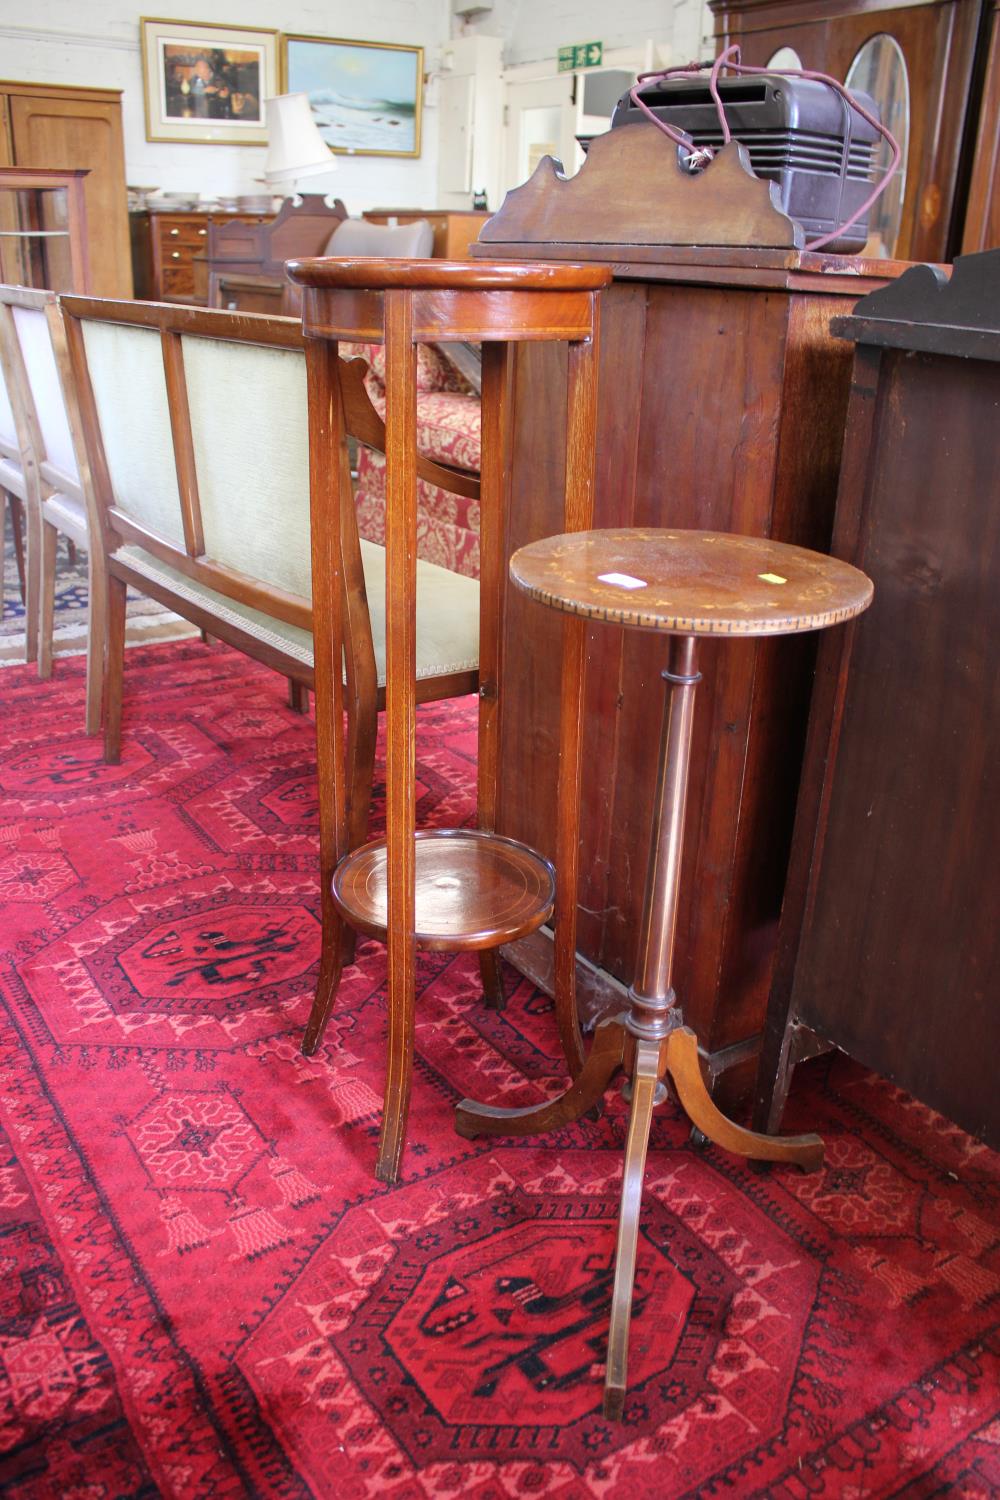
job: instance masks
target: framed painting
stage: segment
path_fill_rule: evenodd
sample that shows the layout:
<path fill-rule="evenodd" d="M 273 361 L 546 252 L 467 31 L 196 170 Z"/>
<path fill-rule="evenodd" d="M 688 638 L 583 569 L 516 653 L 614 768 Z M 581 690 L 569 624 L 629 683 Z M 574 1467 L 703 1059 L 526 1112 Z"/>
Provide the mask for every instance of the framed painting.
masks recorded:
<path fill-rule="evenodd" d="M 146 137 L 149 141 L 256 145 L 266 145 L 265 100 L 277 92 L 277 31 L 153 18 L 140 19 L 146 118 Z"/>
<path fill-rule="evenodd" d="M 282 40 L 282 92 L 307 94 L 320 135 L 335 153 L 415 157 L 420 154 L 423 47 L 366 42 L 311 36 L 283 35 Z"/>

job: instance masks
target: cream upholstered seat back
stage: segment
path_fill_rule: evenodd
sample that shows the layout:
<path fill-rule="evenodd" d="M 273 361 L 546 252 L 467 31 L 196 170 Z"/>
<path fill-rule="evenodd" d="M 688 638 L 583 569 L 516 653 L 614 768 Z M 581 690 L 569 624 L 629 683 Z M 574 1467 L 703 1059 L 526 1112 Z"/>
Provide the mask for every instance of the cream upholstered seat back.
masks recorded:
<path fill-rule="evenodd" d="M 204 541 L 206 555 L 273 586 L 309 599 L 311 592 L 307 392 L 304 354 L 301 350 L 273 348 L 183 335 L 181 340 Z"/>
<path fill-rule="evenodd" d="M 40 438 L 38 458 L 50 469 L 49 480 L 58 487 L 60 480 L 65 479 L 76 492 L 79 481 L 79 471 L 62 386 L 56 364 L 46 307 L 43 303 L 35 306 L 17 305 L 12 306 L 13 323 L 23 363 L 35 421 Z"/>
<path fill-rule="evenodd" d="M 13 372 L 9 367 L 11 350 L 8 340 L 0 340 L 0 485 L 5 474 L 9 483 L 13 482 L 15 470 L 20 471 L 21 459 L 21 448 L 13 407 L 14 397 L 13 393 L 14 377 Z"/>
<path fill-rule="evenodd" d="M 100 430 L 110 492 L 105 498 L 126 516 L 183 550 L 184 535 L 160 333 L 158 329 L 84 319 L 82 329 L 89 375 Z"/>
<path fill-rule="evenodd" d="M 218 336 L 178 333 L 174 391 L 169 389 L 161 328 L 85 319 L 81 320 L 88 367 L 101 434 L 113 509 L 182 552 L 307 600 L 310 595 L 308 435 L 305 360 L 302 348 L 264 347 L 227 333 L 220 321 Z M 193 471 L 187 506 L 194 511 L 198 545 L 186 533 L 177 460 L 177 434 L 188 429 Z"/>
<path fill-rule="evenodd" d="M 8 384 L 3 363 L 0 360 L 0 445 L 0 453 L 6 449 L 17 450 L 18 443 L 11 398 L 8 389 Z"/>

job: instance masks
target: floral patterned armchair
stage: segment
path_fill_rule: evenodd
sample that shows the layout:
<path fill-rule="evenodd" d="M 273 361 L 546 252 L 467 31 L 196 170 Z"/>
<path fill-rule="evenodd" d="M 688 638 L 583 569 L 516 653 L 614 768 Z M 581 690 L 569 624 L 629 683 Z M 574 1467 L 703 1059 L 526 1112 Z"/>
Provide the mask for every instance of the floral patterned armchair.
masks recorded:
<path fill-rule="evenodd" d="M 481 446 L 481 403 L 460 375 L 433 345 L 419 344 L 418 353 L 417 447 L 432 460 L 479 474 Z M 420 480 L 418 484 L 418 557 L 469 577 L 479 577 L 479 503 L 451 494 Z M 362 446 L 358 453 L 357 518 L 361 537 L 385 546 L 385 457 Z M 343 355 L 360 354 L 370 366 L 366 384 L 375 407 L 385 416 L 384 351 L 382 345 L 344 346 Z"/>

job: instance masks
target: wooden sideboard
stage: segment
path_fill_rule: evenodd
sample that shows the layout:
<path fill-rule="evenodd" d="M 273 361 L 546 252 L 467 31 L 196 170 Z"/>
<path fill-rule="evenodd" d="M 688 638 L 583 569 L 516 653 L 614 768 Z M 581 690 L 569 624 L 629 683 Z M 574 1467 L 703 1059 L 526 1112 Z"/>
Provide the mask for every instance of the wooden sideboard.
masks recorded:
<path fill-rule="evenodd" d="M 206 305 L 208 301 L 208 275 L 206 255 L 210 225 L 228 225 L 235 222 L 250 225 L 266 225 L 274 218 L 273 214 L 264 215 L 200 211 L 183 211 L 173 212 L 154 210 L 129 215 L 136 297 L 148 300 Z"/>
<path fill-rule="evenodd" d="M 133 293 L 122 124 L 121 91 L 0 81 L 0 164 L 30 169 L 85 170 L 84 188 L 87 228 L 87 245 L 92 293 L 106 297 L 129 298 Z"/>
<path fill-rule="evenodd" d="M 850 379 L 850 349 L 830 334 L 830 320 L 903 268 L 799 251 L 796 228 L 771 206 L 767 185 L 744 171 L 739 147 L 727 148 L 700 178 L 680 173 L 673 145 L 652 126 L 637 125 L 596 138 L 578 176 L 561 180 L 547 159 L 484 229 L 474 257 L 608 260 L 616 278 L 602 300 L 595 526 L 673 526 L 761 535 L 825 550 L 829 542 Z M 745 1065 L 727 1081 L 749 1094 L 769 989 L 813 670 L 815 644 L 809 638 L 704 644 L 678 932 L 677 993 L 687 1019 L 700 1035 L 712 1074 Z M 663 652 L 641 632 L 593 630 L 589 643 L 578 943 L 584 1020 L 621 1005 L 622 989 L 633 978 L 656 768 Z M 553 856 L 560 621 L 510 589 L 504 600 L 499 829 Z M 566 373 L 560 350 L 538 345 L 519 349 L 513 379 L 506 551 L 560 529 Z M 550 951 L 535 937 L 510 955 L 542 984 L 550 983 Z"/>
<path fill-rule="evenodd" d="M 951 276 L 920 265 L 833 325 L 853 355 L 852 387 L 833 542 L 837 555 L 864 568 L 876 585 L 872 610 L 855 628 L 853 645 L 822 641 L 760 1082 L 757 1121 L 761 1128 L 777 1128 L 792 1065 L 831 1044 L 840 1047 L 996 1149 L 1000 1147 L 997 1057 L 1000 1046 L 1000 860 L 1000 682 L 995 651 L 1000 632 L 1000 458 L 995 425 L 1000 396 L 1000 249 L 957 259 Z"/>

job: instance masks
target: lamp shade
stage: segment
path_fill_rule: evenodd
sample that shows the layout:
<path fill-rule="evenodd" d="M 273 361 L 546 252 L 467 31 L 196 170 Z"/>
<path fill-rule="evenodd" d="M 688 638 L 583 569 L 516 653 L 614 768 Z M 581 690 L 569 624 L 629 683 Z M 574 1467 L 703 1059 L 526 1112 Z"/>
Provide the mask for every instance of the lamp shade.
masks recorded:
<path fill-rule="evenodd" d="M 264 177 L 269 184 L 291 184 L 299 179 L 337 170 L 336 159 L 322 138 L 311 112 L 308 96 L 302 92 L 272 97 L 265 102 L 268 136 L 268 152 Z"/>

